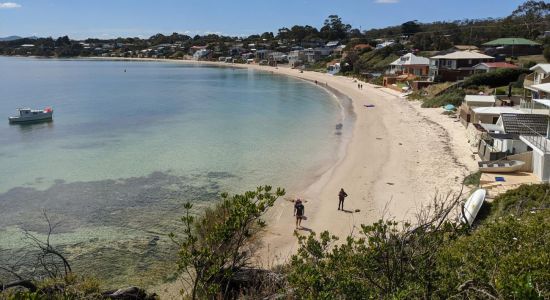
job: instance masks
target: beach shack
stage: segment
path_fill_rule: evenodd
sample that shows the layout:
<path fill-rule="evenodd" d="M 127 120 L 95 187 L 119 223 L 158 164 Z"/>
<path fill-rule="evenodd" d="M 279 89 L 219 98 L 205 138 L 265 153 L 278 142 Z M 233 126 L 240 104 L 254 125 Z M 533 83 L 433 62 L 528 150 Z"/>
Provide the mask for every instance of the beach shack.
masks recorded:
<path fill-rule="evenodd" d="M 496 100 L 495 96 L 479 95 L 466 95 L 463 102 L 459 108 L 458 113 L 460 120 L 463 125 L 467 127 L 469 123 L 478 123 L 473 120 L 473 113 L 474 115 L 473 109 L 479 107 L 491 107 L 495 105 Z"/>
<path fill-rule="evenodd" d="M 494 106 L 492 107 L 476 107 L 472 109 L 471 122 L 473 123 L 477 123 L 496 124 L 503 113 L 522 114 L 523 111 L 507 106 Z"/>

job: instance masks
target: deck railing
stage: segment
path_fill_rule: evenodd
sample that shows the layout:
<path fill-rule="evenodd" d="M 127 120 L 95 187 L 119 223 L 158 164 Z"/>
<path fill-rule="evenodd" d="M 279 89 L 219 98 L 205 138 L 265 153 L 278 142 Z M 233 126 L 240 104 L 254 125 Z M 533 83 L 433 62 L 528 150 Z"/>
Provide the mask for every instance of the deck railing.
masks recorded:
<path fill-rule="evenodd" d="M 522 134 L 522 136 L 537 148 L 545 153 L 550 153 L 550 147 L 549 145 L 550 141 L 546 136 L 541 134 L 529 126 L 524 123 L 520 122 L 519 123 L 522 127 L 522 132 L 527 132 L 527 134 Z"/>

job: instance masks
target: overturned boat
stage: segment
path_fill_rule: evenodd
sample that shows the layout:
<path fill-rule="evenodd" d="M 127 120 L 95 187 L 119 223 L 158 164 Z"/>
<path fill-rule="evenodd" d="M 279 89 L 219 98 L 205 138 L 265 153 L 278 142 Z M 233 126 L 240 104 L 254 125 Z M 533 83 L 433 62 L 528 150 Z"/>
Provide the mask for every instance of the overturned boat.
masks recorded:
<path fill-rule="evenodd" d="M 53 118 L 53 110 L 50 106 L 42 110 L 35 110 L 28 108 L 22 108 L 18 109 L 19 116 L 9 117 L 9 123 L 29 123 L 34 122 L 51 121 Z"/>
<path fill-rule="evenodd" d="M 480 171 L 486 173 L 510 173 L 515 172 L 521 169 L 525 164 L 525 162 L 517 160 L 501 160 L 499 161 L 487 161 L 478 163 Z"/>

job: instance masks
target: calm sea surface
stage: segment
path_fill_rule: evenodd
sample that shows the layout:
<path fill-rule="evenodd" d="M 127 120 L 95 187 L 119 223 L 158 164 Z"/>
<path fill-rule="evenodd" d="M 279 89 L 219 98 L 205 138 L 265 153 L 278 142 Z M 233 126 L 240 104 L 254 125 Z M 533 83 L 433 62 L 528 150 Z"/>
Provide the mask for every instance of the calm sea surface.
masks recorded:
<path fill-rule="evenodd" d="M 17 249 L 26 246 L 19 234 L 23 228 L 39 233 L 45 231 L 45 224 L 40 216 L 44 208 L 54 220 L 61 222 L 54 239 L 83 269 L 93 261 L 96 268 L 123 282 L 128 280 L 129 274 L 150 273 L 155 267 L 154 261 L 168 253 L 168 243 L 161 234 L 174 229 L 183 204 L 189 200 L 199 205 L 213 200 L 220 191 L 239 192 L 264 184 L 296 189 L 334 162 L 342 137 L 338 124 L 342 122 L 342 107 L 332 95 L 310 83 L 268 73 L 244 69 L 203 67 L 171 63 L 33 59 L 0 57 L 0 248 Z M 18 107 L 43 108 L 50 105 L 54 110 L 54 122 L 29 125 L 9 125 L 7 118 L 15 114 Z M 157 236 L 161 237 L 158 243 L 150 242 Z M 109 262 L 106 266 L 97 261 Z"/>

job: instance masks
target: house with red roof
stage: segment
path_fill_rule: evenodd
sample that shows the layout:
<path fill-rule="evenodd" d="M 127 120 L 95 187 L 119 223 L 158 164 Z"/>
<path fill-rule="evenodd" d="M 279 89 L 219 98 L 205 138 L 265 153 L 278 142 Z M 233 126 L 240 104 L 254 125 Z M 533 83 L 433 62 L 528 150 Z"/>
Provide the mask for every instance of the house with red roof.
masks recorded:
<path fill-rule="evenodd" d="M 474 72 L 475 73 L 485 73 L 495 71 L 501 69 L 517 69 L 520 67 L 519 66 L 506 62 L 483 62 L 473 66 Z"/>

